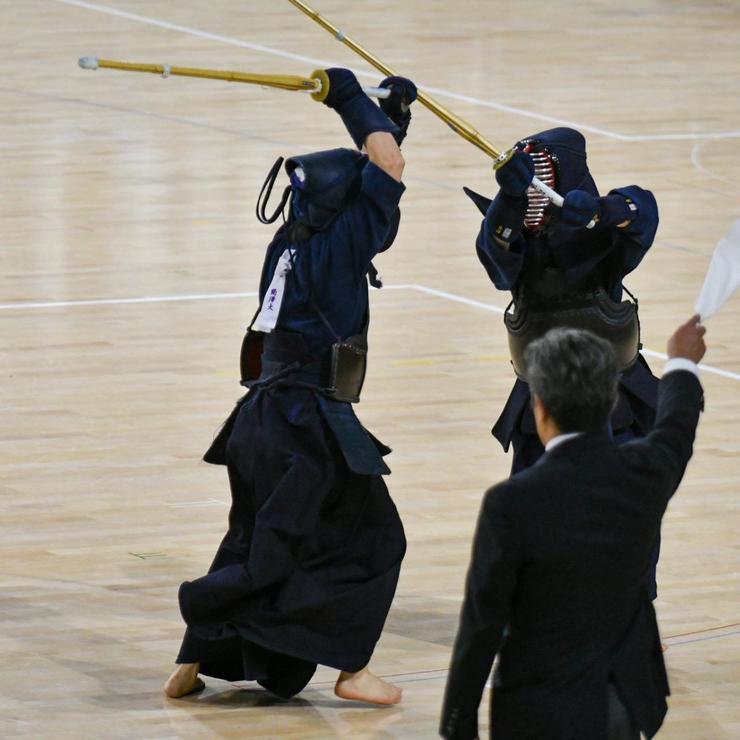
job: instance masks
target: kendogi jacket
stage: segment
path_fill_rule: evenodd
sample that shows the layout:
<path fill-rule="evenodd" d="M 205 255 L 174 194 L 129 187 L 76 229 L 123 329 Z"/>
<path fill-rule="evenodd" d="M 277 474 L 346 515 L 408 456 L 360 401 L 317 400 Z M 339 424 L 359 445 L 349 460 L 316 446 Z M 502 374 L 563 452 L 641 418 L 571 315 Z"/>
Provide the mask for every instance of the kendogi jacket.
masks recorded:
<path fill-rule="evenodd" d="M 514 303 L 556 312 L 561 306 L 570 304 L 574 299 L 603 294 L 615 304 L 622 300 L 623 278 L 637 267 L 653 242 L 658 224 L 657 204 L 651 192 L 635 185 L 612 189 L 606 197 L 622 199 L 629 215 L 629 223 L 623 229 L 614 224 L 598 222 L 591 228 L 571 228 L 560 220 L 558 208 L 551 204 L 537 208 L 537 195 L 531 188 L 527 195 L 517 198 L 500 191 L 492 201 L 465 188 L 466 192 L 485 216 L 476 241 L 476 254 L 496 288 L 511 291 Z M 519 150 L 532 155 L 539 169 L 538 155 L 547 158 L 555 187 L 563 194 L 578 189 L 598 197 L 599 193 L 586 164 L 585 139 L 578 131 L 557 127 L 528 137 L 517 144 Z M 621 385 L 633 396 L 627 404 L 623 398 L 611 420 L 614 428 L 629 426 L 636 416 L 639 427 L 649 428 L 657 400 L 657 382 L 640 355 L 634 364 L 621 375 Z M 506 451 L 520 422 L 525 434 L 536 434 L 532 412 L 528 409 L 529 389 L 525 381 L 518 377 L 504 410 L 492 431 Z M 508 245 L 508 249 L 501 244 L 502 238 Z"/>
<path fill-rule="evenodd" d="M 314 394 L 321 411 L 350 469 L 356 473 L 370 475 L 386 474 L 391 472 L 381 457 L 391 451 L 361 425 L 350 402 L 338 399 L 330 386 L 336 345 L 346 345 L 348 339 L 366 340 L 369 312 L 367 275 L 374 257 L 389 246 L 395 236 L 400 215 L 398 205 L 405 187 L 356 150 L 340 149 L 290 159 L 286 167 L 293 183 L 289 220 L 279 228 L 267 249 L 260 284 L 260 312 L 254 327 L 258 328 L 269 308 L 276 277 L 284 266 L 282 290 L 278 316 L 273 319 L 274 328 L 260 337 L 258 345 L 261 355 L 258 371 L 241 381 L 251 389 L 227 420 L 204 459 L 208 462 L 226 465 L 225 446 L 239 406 L 255 394 L 283 387 L 308 389 Z M 296 169 L 316 171 L 317 163 L 325 175 L 333 166 L 336 177 L 330 181 L 343 192 L 344 202 L 340 210 L 328 208 L 323 218 L 317 217 L 319 198 L 301 198 L 301 182 L 295 175 Z M 306 222 L 309 209 L 313 221 L 323 221 L 318 229 L 304 227 L 295 216 Z M 263 333 L 250 328 L 246 340 Z M 245 362 L 243 349 L 242 370 L 245 376 Z"/>

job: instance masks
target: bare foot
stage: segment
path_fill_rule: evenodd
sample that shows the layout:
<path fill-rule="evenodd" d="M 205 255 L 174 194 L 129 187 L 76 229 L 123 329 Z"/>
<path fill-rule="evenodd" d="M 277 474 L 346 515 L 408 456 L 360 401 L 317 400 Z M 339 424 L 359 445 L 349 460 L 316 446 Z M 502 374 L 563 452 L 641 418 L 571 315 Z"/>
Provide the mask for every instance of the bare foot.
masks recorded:
<path fill-rule="evenodd" d="M 341 672 L 335 687 L 335 695 L 341 698 L 383 705 L 392 705 L 401 702 L 402 689 L 384 681 L 370 672 L 367 667 L 356 673 Z"/>
<path fill-rule="evenodd" d="M 205 686 L 204 682 L 198 677 L 199 663 L 191 664 L 179 664 L 168 679 L 163 688 L 166 695 L 171 698 L 180 698 L 201 691 Z"/>

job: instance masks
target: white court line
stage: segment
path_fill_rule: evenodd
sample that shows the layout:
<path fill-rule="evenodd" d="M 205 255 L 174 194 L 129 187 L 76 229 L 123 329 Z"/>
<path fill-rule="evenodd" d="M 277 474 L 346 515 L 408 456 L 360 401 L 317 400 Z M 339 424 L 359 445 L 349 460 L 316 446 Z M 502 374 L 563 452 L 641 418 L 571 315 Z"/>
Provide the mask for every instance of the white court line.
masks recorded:
<path fill-rule="evenodd" d="M 230 37 L 212 33 L 186 26 L 172 23 L 158 19 L 118 10 L 114 8 L 81 0 L 53 0 L 61 3 L 94 11 L 157 27 L 227 44 L 297 61 L 324 66 L 332 66 L 332 62 L 317 59 Z M 359 72 L 366 76 L 372 74 L 366 71 Z"/>
<path fill-rule="evenodd" d="M 703 364 L 699 364 L 698 367 L 703 371 L 704 371 L 732 379 L 736 380 L 740 380 L 740 374 Z M 658 352 L 644 348 L 641 351 L 642 354 L 647 356 L 657 358 L 663 360 L 669 359 L 665 353 Z"/>
<path fill-rule="evenodd" d="M 626 140 L 632 142 L 671 141 L 681 141 L 690 140 L 713 139 L 740 138 L 740 131 L 736 130 L 735 131 L 717 132 L 702 132 L 644 135 L 627 135 Z"/>
<path fill-rule="evenodd" d="M 452 301 L 504 315 L 505 309 L 495 305 L 486 303 L 454 294 L 427 287 L 418 284 L 408 286 L 418 291 L 434 296 L 443 298 Z"/>
<path fill-rule="evenodd" d="M 479 308 L 502 315 L 505 313 L 505 309 L 499 306 L 471 299 L 444 291 L 437 290 L 423 285 L 413 284 L 415 285 L 405 285 L 397 287 L 412 288 L 420 292 L 439 297 L 459 303 Z M 707 365 L 700 364 L 699 368 L 704 371 L 732 379 L 740 381 L 740 374 Z M 645 348 L 641 350 L 641 353 L 647 356 L 664 360 L 668 359 L 666 354 Z M 396 286 L 387 286 L 389 288 Z"/>
<path fill-rule="evenodd" d="M 495 305 L 485 303 L 454 294 L 420 285 L 408 286 L 422 292 L 456 302 L 484 309 L 493 312 L 501 314 L 505 314 L 505 309 Z M 700 363 L 699 368 L 704 371 L 732 379 L 740 381 L 740 374 L 718 368 Z M 640 351 L 644 355 L 664 360 L 668 359 L 666 354 L 644 348 Z"/>
<path fill-rule="evenodd" d="M 431 87 L 419 84 L 420 89 L 431 94 L 456 100 L 478 106 L 489 108 L 546 122 L 560 126 L 564 126 L 577 129 L 620 141 L 633 141 L 631 136 L 581 123 L 546 115 L 496 102 L 449 91 L 444 89 Z"/>
<path fill-rule="evenodd" d="M 705 139 L 693 145 L 690 157 L 692 165 L 700 172 L 711 179 L 717 180 L 733 187 L 733 192 L 736 183 L 730 179 L 717 174 L 713 172 L 703 165 L 701 161 L 701 155 L 705 147 L 712 142 L 708 139 Z"/>
<path fill-rule="evenodd" d="M 20 302 L 0 304 L 0 310 L 10 310 L 37 309 L 80 306 L 101 305 L 138 304 L 201 300 L 217 300 L 233 298 L 253 297 L 259 294 L 256 292 L 241 292 L 235 293 L 201 294 L 169 296 L 154 296 L 134 298 L 103 299 L 61 301 L 29 303 Z"/>
<path fill-rule="evenodd" d="M 722 139 L 740 137 L 740 131 L 705 133 L 700 132 L 650 135 L 629 135 L 535 112 L 438 88 L 430 87 L 420 84 L 422 90 L 441 96 L 475 105 L 494 109 L 558 125 L 562 125 L 625 142 L 689 140 L 708 138 Z M 150 17 L 119 10 L 108 6 L 81 0 L 52 0 L 60 3 L 110 15 L 132 21 L 194 36 L 283 58 L 304 62 L 322 67 L 337 66 L 338 63 L 293 53 L 227 36 L 216 34 Z M 357 76 L 376 79 L 379 73 L 351 68 Z"/>
<path fill-rule="evenodd" d="M 58 308 L 97 305 L 118 305 L 207 300 L 215 300 L 250 297 L 258 296 L 258 292 L 240 292 L 234 293 L 199 294 L 172 296 L 155 296 L 132 298 L 45 302 L 37 303 L 18 303 L 0 304 L 0 310 Z M 491 312 L 504 315 L 505 309 L 499 306 L 472 299 L 466 297 L 418 284 L 396 284 L 384 286 L 383 290 L 412 290 Z M 740 381 L 740 374 L 700 363 L 699 368 L 703 371 L 731 379 Z M 642 353 L 647 356 L 667 360 L 666 354 L 643 348 Z"/>

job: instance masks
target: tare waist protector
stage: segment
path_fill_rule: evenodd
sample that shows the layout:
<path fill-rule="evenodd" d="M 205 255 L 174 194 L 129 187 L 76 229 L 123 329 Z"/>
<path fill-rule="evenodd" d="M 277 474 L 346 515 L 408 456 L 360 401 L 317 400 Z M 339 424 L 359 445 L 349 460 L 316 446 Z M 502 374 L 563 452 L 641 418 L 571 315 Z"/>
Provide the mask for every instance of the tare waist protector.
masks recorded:
<path fill-rule="evenodd" d="M 367 357 L 367 346 L 365 333 L 333 343 L 329 357 L 318 360 L 310 356 L 300 335 L 292 332 L 274 331 L 267 334 L 249 328 L 244 339 L 241 352 L 241 384 L 249 388 L 270 385 L 279 382 L 309 386 L 335 400 L 353 403 L 359 402 L 361 390 L 365 380 Z"/>
<path fill-rule="evenodd" d="M 523 300 L 515 304 L 513 300 L 505 310 L 504 321 L 507 331 L 512 365 L 517 376 L 526 382 L 526 373 L 524 353 L 528 345 L 554 328 L 570 328 L 587 330 L 610 342 L 615 351 L 620 372 L 627 370 L 635 363 L 641 348 L 638 303 L 627 300 L 615 303 L 601 288 L 578 296 L 544 302 Z"/>

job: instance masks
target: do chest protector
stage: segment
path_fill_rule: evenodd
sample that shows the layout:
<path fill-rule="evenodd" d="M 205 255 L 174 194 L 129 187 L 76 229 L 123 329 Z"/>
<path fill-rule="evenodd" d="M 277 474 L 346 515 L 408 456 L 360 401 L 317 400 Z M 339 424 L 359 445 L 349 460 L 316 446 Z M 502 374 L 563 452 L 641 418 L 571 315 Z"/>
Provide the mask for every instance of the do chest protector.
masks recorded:
<path fill-rule="evenodd" d="M 524 353 L 528 345 L 554 328 L 571 328 L 587 330 L 609 342 L 615 350 L 619 371 L 623 372 L 631 367 L 637 359 L 641 348 L 639 315 L 637 299 L 614 302 L 602 288 L 597 289 L 575 296 L 568 296 L 556 301 L 530 302 L 525 299 L 510 303 L 504 314 L 512 365 L 517 376 L 526 382 L 526 372 Z"/>

